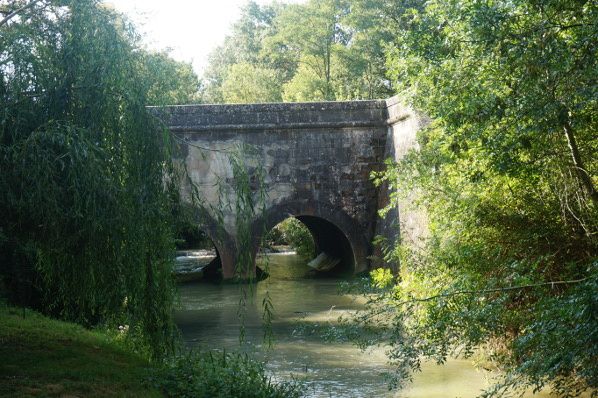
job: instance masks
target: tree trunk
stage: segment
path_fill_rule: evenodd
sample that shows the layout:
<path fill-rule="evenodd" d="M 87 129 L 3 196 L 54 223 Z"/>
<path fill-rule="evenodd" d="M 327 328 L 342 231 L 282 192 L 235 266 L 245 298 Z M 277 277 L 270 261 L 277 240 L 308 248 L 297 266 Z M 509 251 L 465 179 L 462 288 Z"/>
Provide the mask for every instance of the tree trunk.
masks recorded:
<path fill-rule="evenodd" d="M 330 43 L 327 44 L 326 53 L 326 62 L 325 68 L 326 90 L 326 100 L 330 100 L 330 73 L 331 51 L 331 47 Z"/>
<path fill-rule="evenodd" d="M 582 185 L 586 190 L 593 203 L 598 204 L 598 192 L 593 183 L 592 179 L 584 165 L 579 150 L 572 127 L 568 120 L 564 122 L 564 130 L 572 156 L 575 169 Z"/>

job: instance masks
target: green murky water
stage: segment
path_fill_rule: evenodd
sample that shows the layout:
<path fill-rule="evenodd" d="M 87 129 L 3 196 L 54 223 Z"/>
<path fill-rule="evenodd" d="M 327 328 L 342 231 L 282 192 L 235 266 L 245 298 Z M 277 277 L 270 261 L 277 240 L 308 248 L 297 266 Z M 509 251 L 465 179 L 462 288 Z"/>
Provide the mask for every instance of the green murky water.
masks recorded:
<path fill-rule="evenodd" d="M 275 317 L 272 325 L 276 340 L 274 348 L 268 352 L 260 354 L 268 363 L 268 368 L 276 378 L 294 377 L 305 381 L 309 387 L 309 394 L 313 397 L 408 397 L 412 398 L 451 397 L 476 397 L 488 384 L 489 372 L 476 370 L 470 360 L 454 359 L 441 366 L 430 363 L 424 364 L 422 372 L 415 375 L 413 384 L 401 392 L 388 391 L 383 374 L 390 371 L 382 348 L 363 352 L 349 343 L 332 343 L 323 341 L 319 338 L 296 332 L 298 321 L 320 324 L 335 322 L 342 313 L 360 308 L 358 303 L 353 296 L 337 294 L 337 286 L 341 279 L 302 279 L 309 268 L 294 255 L 277 254 L 269 256 L 270 278 L 254 286 L 255 293 L 248 302 L 245 324 L 247 341 L 258 350 L 262 349 L 263 336 L 261 302 L 268 291 L 274 304 Z M 219 348 L 238 350 L 240 321 L 237 314 L 241 292 L 239 286 L 199 283 L 180 286 L 182 308 L 176 318 L 186 343 L 191 346 L 199 346 L 204 349 Z M 546 392 L 533 397 L 550 397 Z"/>

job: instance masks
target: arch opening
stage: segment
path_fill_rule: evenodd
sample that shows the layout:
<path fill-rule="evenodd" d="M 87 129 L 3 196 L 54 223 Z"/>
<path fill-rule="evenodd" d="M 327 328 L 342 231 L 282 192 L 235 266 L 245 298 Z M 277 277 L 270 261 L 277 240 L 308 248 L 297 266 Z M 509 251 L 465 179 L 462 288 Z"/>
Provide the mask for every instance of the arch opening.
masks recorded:
<path fill-rule="evenodd" d="M 219 251 L 213 241 L 206 232 L 202 230 L 199 226 L 195 226 L 189 223 L 178 227 L 177 238 L 175 241 L 176 251 L 174 274 L 178 283 L 184 283 L 195 282 L 204 279 L 216 279 L 221 278 L 222 272 L 222 264 Z"/>
<path fill-rule="evenodd" d="M 257 273 L 261 274 L 263 270 L 275 278 L 292 278 L 336 276 L 352 275 L 355 268 L 355 257 L 350 241 L 341 230 L 331 222 L 321 217 L 308 215 L 288 215 L 285 219 L 275 225 L 265 234 L 257 254 L 256 261 Z"/>
<path fill-rule="evenodd" d="M 328 265 L 335 263 L 327 272 L 334 275 L 353 274 L 355 267 L 355 258 L 353 249 L 351 244 L 346 236 L 337 226 L 323 218 L 315 216 L 303 215 L 295 217 L 300 221 L 308 228 L 314 239 L 315 247 L 316 260 L 324 255 L 323 262 L 328 261 Z M 325 269 L 328 266 L 324 265 Z"/>

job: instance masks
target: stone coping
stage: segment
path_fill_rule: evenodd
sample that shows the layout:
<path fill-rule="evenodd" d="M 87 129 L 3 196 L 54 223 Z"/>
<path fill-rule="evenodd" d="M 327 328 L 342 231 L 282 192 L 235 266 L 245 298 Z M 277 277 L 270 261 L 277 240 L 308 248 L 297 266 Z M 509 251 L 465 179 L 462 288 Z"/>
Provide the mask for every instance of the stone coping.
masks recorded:
<path fill-rule="evenodd" d="M 384 100 L 329 101 L 324 102 L 280 103 L 234 104 L 210 104 L 155 106 L 147 107 L 149 111 L 164 123 L 170 131 L 190 133 L 195 132 L 244 130 L 249 131 L 266 130 L 314 129 L 365 128 L 376 128 L 392 125 L 408 117 L 410 112 L 402 106 L 400 100 L 397 96 Z"/>
<path fill-rule="evenodd" d="M 179 105 L 155 106 L 149 106 L 148 109 L 166 109 L 170 112 L 183 113 L 192 112 L 196 111 L 210 113 L 219 113 L 231 111 L 248 113 L 263 112 L 276 112 L 292 110 L 294 111 L 311 110 L 341 110 L 364 109 L 382 109 L 387 107 L 387 100 L 381 99 L 376 100 L 329 101 L 313 102 L 296 102 L 264 103 L 238 104 L 201 104 Z"/>
<path fill-rule="evenodd" d="M 190 132 L 232 130 L 261 130 L 355 128 L 366 127 L 385 127 L 388 116 L 387 106 L 385 100 L 374 100 L 372 101 L 353 101 L 298 103 L 233 104 L 213 105 L 192 105 L 153 107 L 148 107 L 149 111 L 162 121 L 171 132 Z"/>

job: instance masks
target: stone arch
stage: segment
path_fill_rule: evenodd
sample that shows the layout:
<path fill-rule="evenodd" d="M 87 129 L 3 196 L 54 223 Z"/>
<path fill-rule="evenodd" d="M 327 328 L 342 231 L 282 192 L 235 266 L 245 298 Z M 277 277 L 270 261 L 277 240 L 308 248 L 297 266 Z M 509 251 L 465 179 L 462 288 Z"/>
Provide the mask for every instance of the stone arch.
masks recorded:
<path fill-rule="evenodd" d="M 353 273 L 359 273 L 368 270 L 368 258 L 370 247 L 357 222 L 342 209 L 323 202 L 309 200 L 293 200 L 282 202 L 267 208 L 263 214 L 252 222 L 252 232 L 253 240 L 252 245 L 253 251 L 252 253 L 254 260 L 263 236 L 266 232 L 285 219 L 291 216 L 295 217 L 305 224 L 310 231 L 319 250 L 331 252 L 336 256 L 340 256 L 343 262 L 349 262 Z"/>

